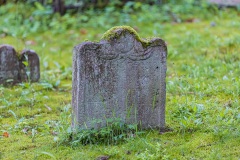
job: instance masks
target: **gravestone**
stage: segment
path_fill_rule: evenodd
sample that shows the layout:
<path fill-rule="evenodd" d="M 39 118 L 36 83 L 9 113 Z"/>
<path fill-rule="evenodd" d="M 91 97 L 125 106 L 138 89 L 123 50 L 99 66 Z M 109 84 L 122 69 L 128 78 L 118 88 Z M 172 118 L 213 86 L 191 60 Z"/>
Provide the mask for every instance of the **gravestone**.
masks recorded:
<path fill-rule="evenodd" d="M 39 58 L 37 54 L 34 51 L 30 50 L 25 50 L 20 54 L 18 54 L 12 46 L 8 45 L 0 45 L 0 84 L 13 84 L 26 81 L 36 82 L 39 80 L 40 76 Z"/>
<path fill-rule="evenodd" d="M 7 83 L 5 82 L 15 83 L 19 81 L 19 73 L 20 69 L 19 66 L 19 62 L 18 58 L 17 53 L 13 47 L 9 45 L 1 45 L 0 48 L 0 84 Z"/>
<path fill-rule="evenodd" d="M 106 120 L 114 117 L 119 118 L 124 122 L 128 124 L 139 124 L 143 128 L 165 128 L 165 108 L 166 86 L 165 82 L 166 74 L 166 69 L 167 47 L 164 41 L 159 38 L 154 38 L 150 40 L 146 40 L 140 39 L 135 30 L 127 26 L 121 26 L 115 27 L 106 32 L 99 43 L 91 42 L 84 42 L 74 47 L 73 52 L 73 79 L 72 100 L 73 114 L 72 127 L 81 129 L 90 128 L 98 128 L 106 125 Z"/>
<path fill-rule="evenodd" d="M 240 0 L 207 0 L 211 3 L 216 4 L 220 6 L 231 6 L 229 7 L 235 6 L 239 6 L 240 4 Z"/>
<path fill-rule="evenodd" d="M 40 64 L 38 55 L 34 52 L 36 51 L 30 50 L 23 50 L 21 53 L 21 62 L 27 62 L 27 65 L 25 65 L 23 64 L 20 68 L 22 69 L 23 81 L 26 80 L 30 79 L 31 82 L 37 82 L 40 78 Z"/>

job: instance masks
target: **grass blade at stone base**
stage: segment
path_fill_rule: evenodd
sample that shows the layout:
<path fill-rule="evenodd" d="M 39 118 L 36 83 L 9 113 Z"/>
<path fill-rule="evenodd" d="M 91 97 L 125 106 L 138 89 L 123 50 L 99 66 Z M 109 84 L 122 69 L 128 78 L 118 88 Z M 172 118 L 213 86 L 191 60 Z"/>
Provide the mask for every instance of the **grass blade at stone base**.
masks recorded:
<path fill-rule="evenodd" d="M 56 160 L 56 157 L 52 154 L 48 152 L 43 151 L 39 153 L 41 154 L 37 156 L 44 155 L 46 155 L 54 159 L 55 160 Z"/>

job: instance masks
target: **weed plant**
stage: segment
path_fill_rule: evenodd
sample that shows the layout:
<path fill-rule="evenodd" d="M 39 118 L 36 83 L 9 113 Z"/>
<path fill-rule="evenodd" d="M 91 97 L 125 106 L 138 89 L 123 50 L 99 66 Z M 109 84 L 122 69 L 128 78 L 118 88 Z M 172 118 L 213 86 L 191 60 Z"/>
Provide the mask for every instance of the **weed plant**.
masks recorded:
<path fill-rule="evenodd" d="M 131 139 L 139 135 L 144 132 L 142 132 L 138 131 L 138 127 L 137 124 L 131 124 L 129 125 L 124 123 L 121 119 L 117 118 L 112 118 L 110 119 L 106 119 L 106 126 L 99 129 L 82 129 L 78 131 L 75 133 L 73 132 L 70 136 L 72 139 L 71 138 L 70 142 L 73 146 L 81 144 L 83 145 L 92 144 L 96 144 L 115 145 Z"/>

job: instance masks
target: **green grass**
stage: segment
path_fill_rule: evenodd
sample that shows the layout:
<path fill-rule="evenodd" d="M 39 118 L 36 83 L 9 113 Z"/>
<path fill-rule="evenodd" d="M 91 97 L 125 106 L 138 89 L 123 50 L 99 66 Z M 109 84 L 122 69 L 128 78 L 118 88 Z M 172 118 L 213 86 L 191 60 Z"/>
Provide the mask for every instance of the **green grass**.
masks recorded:
<path fill-rule="evenodd" d="M 108 24 L 106 15 L 99 17 L 99 22 L 94 17 L 87 23 L 81 23 L 74 26 L 64 26 L 68 23 L 78 21 L 75 16 L 68 16 L 69 22 L 65 22 L 66 16 L 62 18 L 56 16 L 51 23 L 58 23 L 48 30 L 33 32 L 27 30 L 29 24 L 22 24 L 20 18 L 15 18 L 21 10 L 17 11 L 12 8 L 17 7 L 8 5 L 4 9 L 13 15 L 0 15 L 0 21 L 12 21 L 17 23 L 12 26 L 0 26 L 5 27 L 7 35 L 1 37 L 0 44 L 11 44 L 19 51 L 25 48 L 33 49 L 39 54 L 41 62 L 41 78 L 40 83 L 29 84 L 25 83 L 10 87 L 0 86 L 0 135 L 7 131 L 10 135 L 8 138 L 0 136 L 0 159 L 95 159 L 102 155 L 108 155 L 112 159 L 240 159 L 239 147 L 240 141 L 240 62 L 240 29 L 239 12 L 232 9 L 210 11 L 206 10 L 202 14 L 196 13 L 179 13 L 178 16 L 182 19 L 182 23 L 174 23 L 170 21 L 157 21 L 159 14 L 140 12 L 136 15 L 128 14 L 131 20 L 123 23 L 120 16 L 119 21 Z M 106 30 L 115 25 L 129 25 L 137 29 L 140 36 L 145 37 L 159 36 L 168 43 L 168 55 L 166 117 L 166 125 L 173 130 L 160 135 L 157 130 L 150 130 L 139 136 L 117 145 L 90 144 L 86 145 L 68 145 L 60 144 L 61 139 L 66 138 L 68 128 L 71 122 L 71 76 L 72 50 L 74 46 L 86 40 L 98 41 Z M 188 23 L 183 20 L 188 18 L 195 18 L 200 20 L 195 23 Z M 101 26 L 103 22 L 107 24 L 105 28 Z M 213 21 L 216 26 L 210 26 Z"/>

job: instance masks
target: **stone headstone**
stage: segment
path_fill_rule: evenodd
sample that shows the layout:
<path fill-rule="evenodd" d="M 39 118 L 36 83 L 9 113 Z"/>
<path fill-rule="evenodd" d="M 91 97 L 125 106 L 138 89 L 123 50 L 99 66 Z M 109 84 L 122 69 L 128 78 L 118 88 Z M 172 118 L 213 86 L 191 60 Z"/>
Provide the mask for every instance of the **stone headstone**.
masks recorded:
<path fill-rule="evenodd" d="M 37 55 L 34 51 L 28 50 L 23 51 L 21 54 L 18 54 L 12 46 L 8 45 L 0 45 L 0 84 L 13 84 L 25 81 L 29 81 L 34 82 L 38 81 L 40 77 L 39 60 L 38 56 Z M 27 61 L 27 63 L 23 62 Z"/>
<path fill-rule="evenodd" d="M 9 45 L 1 45 L 0 48 L 0 84 L 7 83 L 7 82 L 12 83 L 20 82 L 19 81 L 19 62 L 18 58 L 17 53 L 13 47 Z"/>
<path fill-rule="evenodd" d="M 207 0 L 211 3 L 216 4 L 222 6 L 239 6 L 240 4 L 240 0 Z"/>
<path fill-rule="evenodd" d="M 29 78 L 31 82 L 37 82 L 40 78 L 40 64 L 38 55 L 34 52 L 36 51 L 30 50 L 23 50 L 21 53 L 21 62 L 27 62 L 27 65 L 25 65 L 22 63 L 23 64 L 22 67 L 19 67 L 23 70 L 22 74 L 24 78 L 22 79 L 24 80 L 28 80 L 28 78 Z"/>
<path fill-rule="evenodd" d="M 73 54 L 73 79 L 72 100 L 73 114 L 72 127 L 77 128 L 98 128 L 104 126 L 107 119 L 115 117 L 120 119 L 127 124 L 139 124 L 143 128 L 164 128 L 165 124 L 165 108 L 166 86 L 165 82 L 166 74 L 166 69 L 167 48 L 165 42 L 159 38 L 154 38 L 148 41 L 140 39 L 135 30 L 129 27 L 123 26 L 119 27 L 115 27 L 106 32 L 99 43 L 89 42 L 82 43 L 74 47 Z"/>

